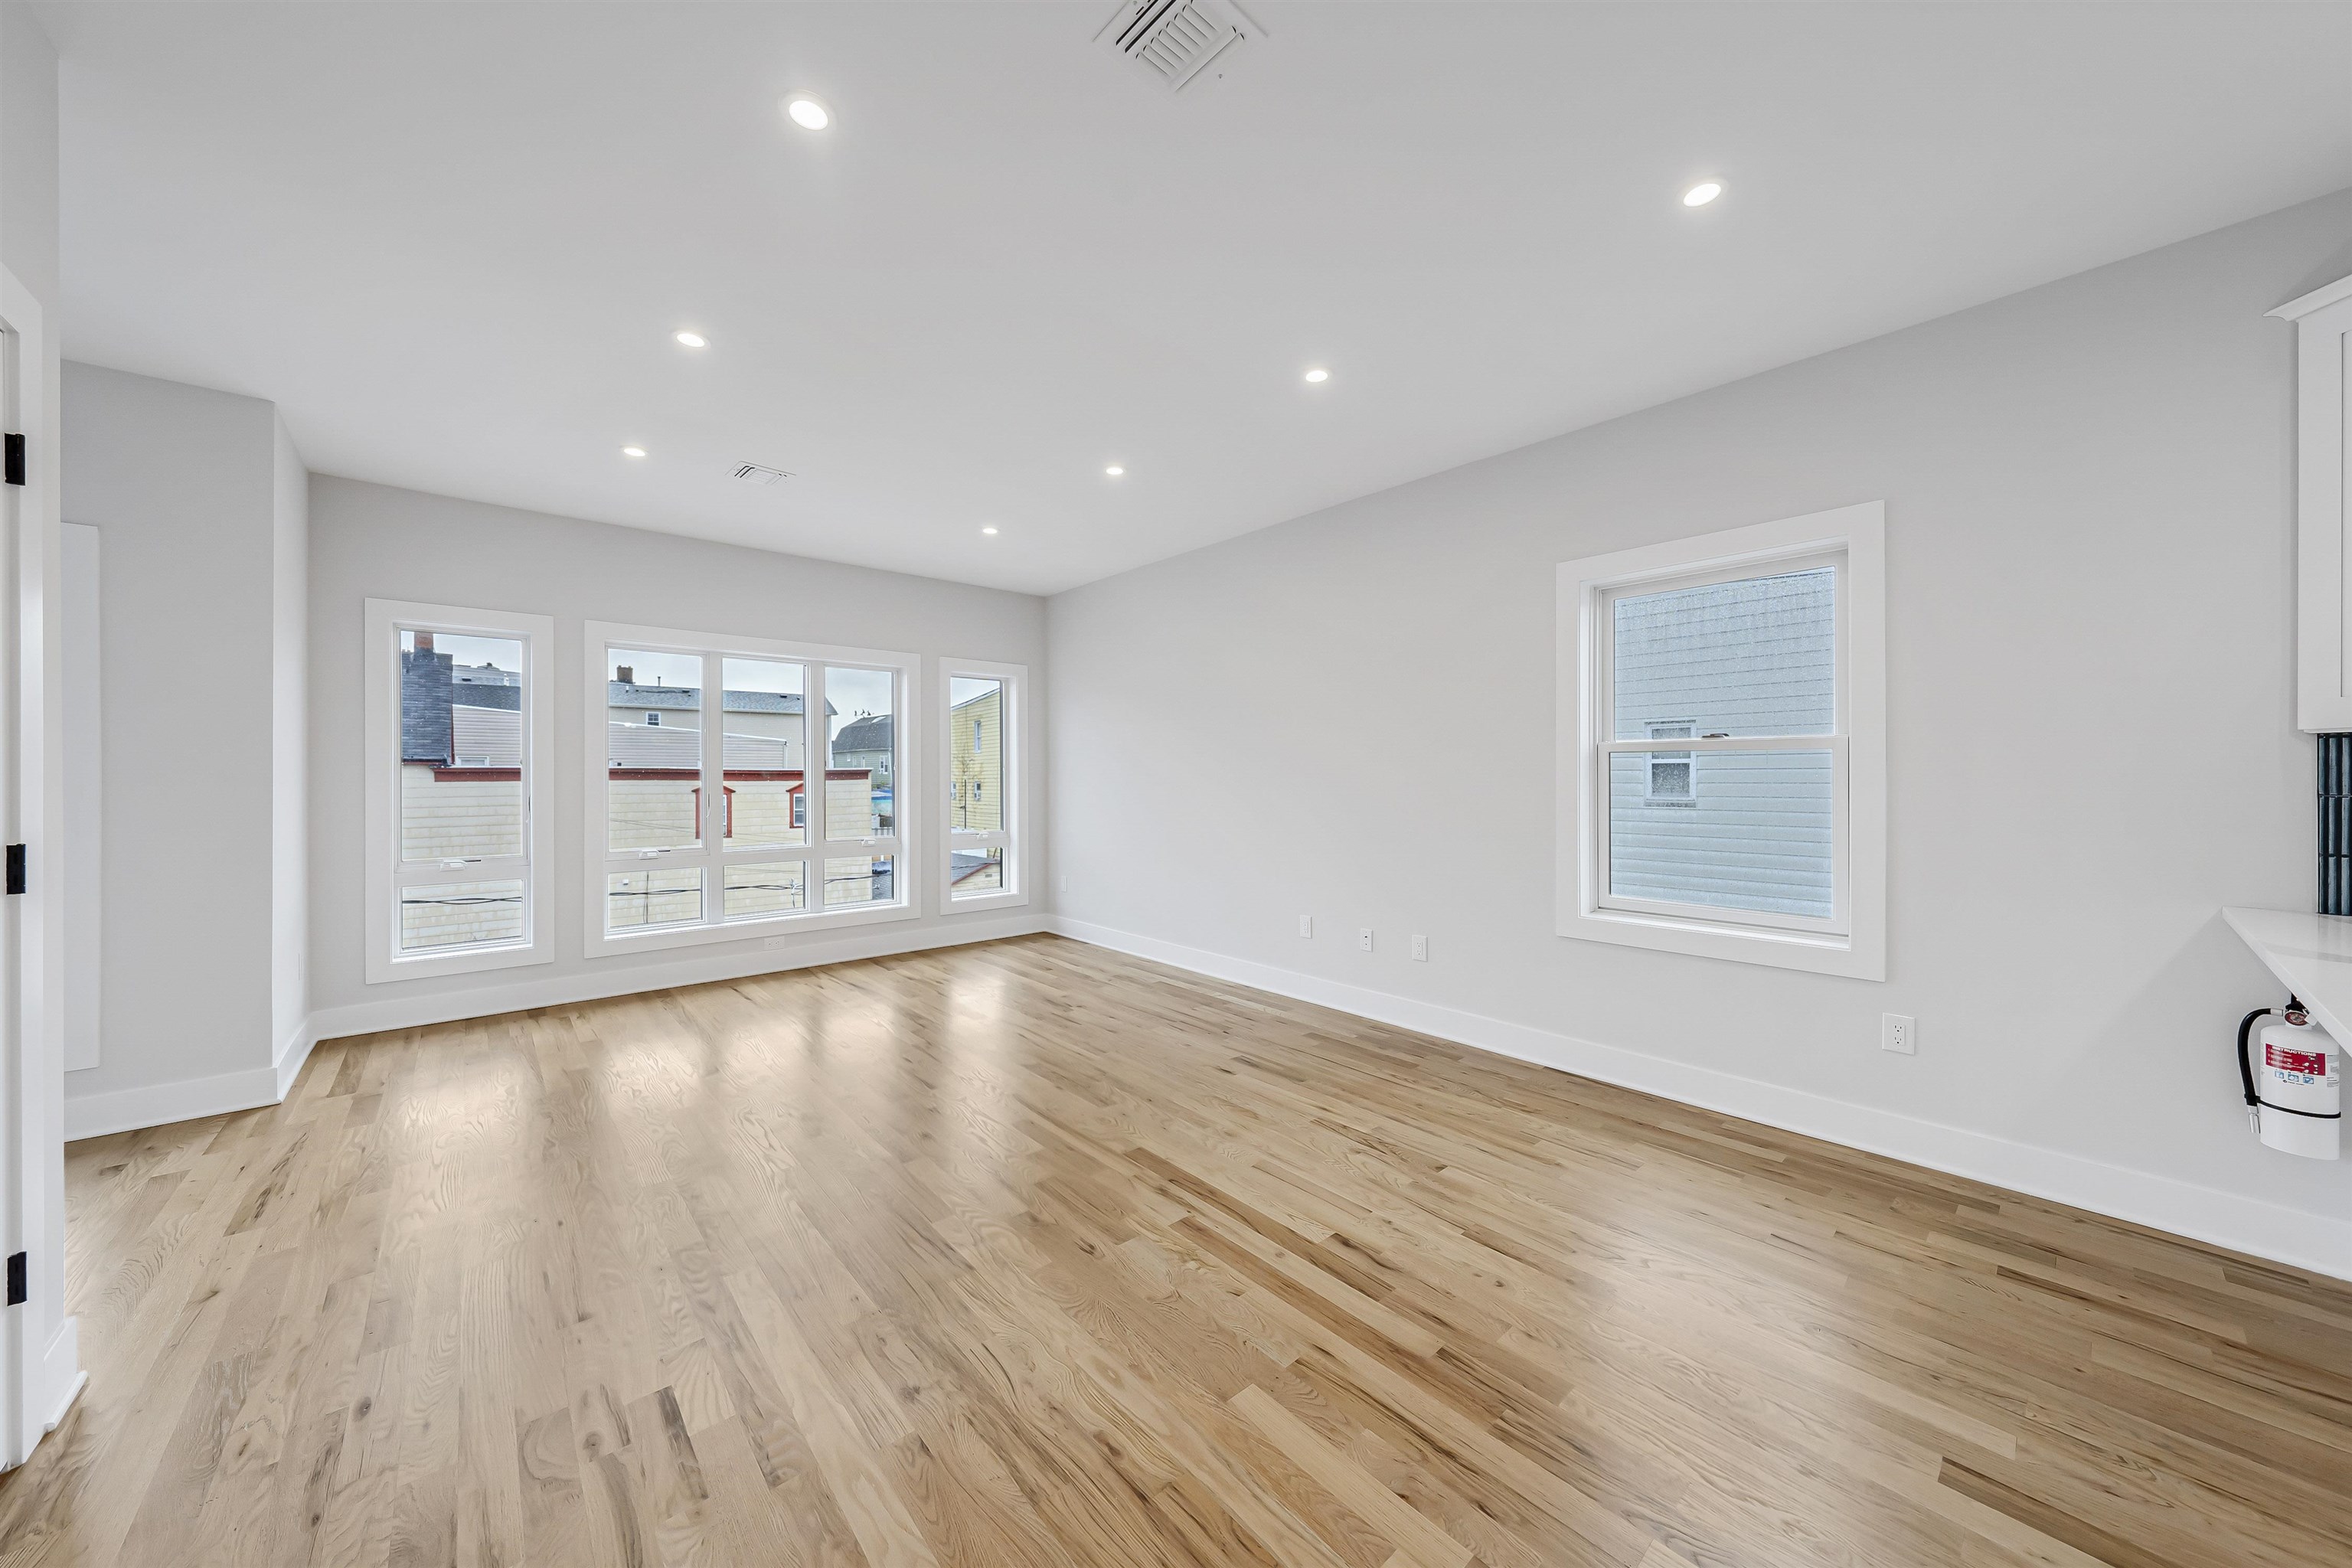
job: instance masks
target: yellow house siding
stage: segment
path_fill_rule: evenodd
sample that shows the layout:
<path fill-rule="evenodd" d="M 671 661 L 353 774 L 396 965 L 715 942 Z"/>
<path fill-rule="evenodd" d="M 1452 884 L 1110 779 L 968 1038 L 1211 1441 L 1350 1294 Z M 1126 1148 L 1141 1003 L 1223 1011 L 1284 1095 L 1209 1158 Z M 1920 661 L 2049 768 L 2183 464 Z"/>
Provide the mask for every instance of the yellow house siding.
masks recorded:
<path fill-rule="evenodd" d="M 987 692 L 950 710 L 950 826 L 957 830 L 992 832 L 1003 827 L 1004 773 L 1003 765 L 1003 688 L 999 683 Z"/>

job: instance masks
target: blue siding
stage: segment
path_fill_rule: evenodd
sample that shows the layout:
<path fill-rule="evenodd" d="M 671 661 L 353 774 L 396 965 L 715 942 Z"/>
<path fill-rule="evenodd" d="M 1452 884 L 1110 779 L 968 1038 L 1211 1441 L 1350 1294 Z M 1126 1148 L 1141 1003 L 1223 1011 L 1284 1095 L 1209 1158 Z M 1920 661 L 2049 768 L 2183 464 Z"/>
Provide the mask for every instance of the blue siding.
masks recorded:
<path fill-rule="evenodd" d="M 1620 739 L 1647 739 L 1661 732 L 1742 735 L 1828 733 L 1834 720 L 1834 572 L 1825 568 L 1617 599 L 1612 631 L 1615 732 Z M 1833 914 L 1832 760 L 1828 750 L 1691 755 L 1687 782 L 1670 763 L 1654 793 L 1646 756 L 1618 755 L 1610 776 L 1611 889 L 1615 894 L 1725 908 L 1827 918 Z"/>

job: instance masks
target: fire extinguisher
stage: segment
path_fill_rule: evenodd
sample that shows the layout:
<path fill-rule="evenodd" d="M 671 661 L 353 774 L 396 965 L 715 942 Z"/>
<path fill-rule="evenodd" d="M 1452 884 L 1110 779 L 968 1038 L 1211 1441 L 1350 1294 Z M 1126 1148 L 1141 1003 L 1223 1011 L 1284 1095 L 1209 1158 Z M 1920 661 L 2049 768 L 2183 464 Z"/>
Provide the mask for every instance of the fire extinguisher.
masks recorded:
<path fill-rule="evenodd" d="M 2265 1007 L 2248 1014 L 2239 1026 L 2237 1057 L 2250 1121 L 2264 1145 L 2305 1157 L 2332 1160 L 2341 1157 L 2341 1048 L 2321 1026 L 2312 1023 L 2297 999 L 2291 997 L 2279 1023 L 2263 1026 L 2258 1040 L 2249 1040 L 2254 1022 L 2273 1012 Z M 2260 1047 L 2260 1066 L 2249 1055 L 2250 1044 Z"/>

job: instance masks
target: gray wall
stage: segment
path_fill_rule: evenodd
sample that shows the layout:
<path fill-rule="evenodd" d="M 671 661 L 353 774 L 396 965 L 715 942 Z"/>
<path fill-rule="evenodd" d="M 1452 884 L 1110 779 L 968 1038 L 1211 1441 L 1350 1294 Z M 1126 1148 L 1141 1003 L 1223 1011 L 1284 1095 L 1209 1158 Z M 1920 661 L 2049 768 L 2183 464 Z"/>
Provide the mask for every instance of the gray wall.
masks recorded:
<path fill-rule="evenodd" d="M 272 414 L 272 650 L 271 699 L 272 956 L 271 1041 L 275 1060 L 293 1048 L 308 1020 L 308 609 L 309 474 L 282 422 Z"/>
<path fill-rule="evenodd" d="M 68 1102 L 138 1092 L 185 1080 L 267 1072 L 281 1042 L 272 1001 L 289 983 L 299 998 L 299 927 L 290 948 L 276 904 L 285 844 L 300 847 L 302 798 L 284 799 L 278 786 L 286 768 L 299 779 L 300 742 L 274 688 L 285 666 L 299 673 L 299 603 L 286 592 L 299 580 L 300 516 L 280 517 L 284 464 L 293 462 L 270 403 L 75 363 L 66 371 L 66 519 L 97 527 L 101 533 L 102 849 L 100 1065 L 68 1076 Z M 90 1112 L 69 1106 L 69 1121 L 86 1131 Z"/>
<path fill-rule="evenodd" d="M 848 932 L 835 929 L 783 938 L 783 950 L 766 949 L 759 938 L 587 960 L 581 950 L 583 776 L 576 766 L 557 765 L 550 781 L 555 805 L 555 963 L 497 972 L 367 984 L 364 976 L 364 751 L 361 705 L 363 600 L 374 596 L 553 616 L 558 672 L 581 668 L 583 622 L 595 619 L 772 638 L 907 650 L 923 654 L 923 722 L 905 742 L 923 759 L 919 777 L 935 780 L 931 683 L 939 656 L 1028 664 L 1043 695 L 1044 602 L 1035 597 L 492 506 L 324 476 L 312 476 L 310 503 L 311 1005 L 327 1035 L 375 1026 L 380 1018 L 493 1012 L 566 994 L 674 984 L 712 965 L 772 956 L 773 967 L 792 963 L 793 950 L 854 938 L 912 945 L 988 915 L 939 916 L 931 856 L 941 830 L 940 793 L 926 787 L 908 809 L 924 812 L 919 919 Z M 554 713 L 558 759 L 582 755 L 580 699 L 572 682 L 560 679 Z M 1031 726 L 1028 778 L 1042 777 L 1043 726 Z M 1045 876 L 1039 835 L 1031 833 L 1038 886 Z M 1029 821 L 1042 823 L 1041 803 L 1033 799 Z"/>
<path fill-rule="evenodd" d="M 2352 1169 L 2265 1152 L 2248 1133 L 2229 1052 L 2237 1015 L 2280 994 L 2219 918 L 2225 904 L 2312 907 L 2313 747 L 2293 729 L 2292 332 L 2263 311 L 2352 269 L 2352 193 L 2344 193 L 1938 321 L 1473 465 L 1056 596 L 1050 603 L 1055 845 L 1066 918 L 1883 1110 L 2202 1187 L 2341 1223 L 2352 1211 Z M 1553 935 L 1554 563 L 1883 497 L 1889 513 L 1890 967 L 1884 985 L 1586 942 Z M 1919 1018 L 1916 1058 L 1877 1049 L 1882 1010 Z M 1430 934 L 1430 962 L 1407 960 L 1408 933 Z M 1380 930 L 1375 953 L 1354 950 L 1358 925 Z"/>

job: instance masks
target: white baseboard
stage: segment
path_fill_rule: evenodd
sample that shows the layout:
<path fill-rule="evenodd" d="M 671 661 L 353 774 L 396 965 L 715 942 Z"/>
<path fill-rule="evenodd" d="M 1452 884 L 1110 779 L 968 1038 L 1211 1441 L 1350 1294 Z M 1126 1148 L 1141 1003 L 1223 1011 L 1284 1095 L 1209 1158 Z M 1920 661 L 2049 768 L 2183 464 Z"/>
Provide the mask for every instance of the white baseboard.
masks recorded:
<path fill-rule="evenodd" d="M 315 1011 L 310 1019 L 312 1038 L 319 1041 L 624 995 L 1034 933 L 1046 928 L 1046 917 L 1024 911 L 1001 919 L 911 930 L 907 923 L 851 929 L 853 934 L 784 950 L 762 950 L 621 969 L 512 981 L 475 989 L 365 1002 Z"/>
<path fill-rule="evenodd" d="M 67 1142 L 267 1106 L 282 1101 L 317 1042 L 362 1034 L 418 1026 L 922 950 L 997 940 L 1046 930 L 1046 916 L 1025 910 L 992 921 L 965 917 L 947 925 L 909 930 L 906 924 L 877 926 L 834 941 L 593 973 L 540 978 L 423 995 L 393 997 L 315 1011 L 278 1047 L 272 1067 L 68 1098 L 64 1101 Z"/>
<path fill-rule="evenodd" d="M 275 1058 L 276 1100 L 283 1100 L 319 1038 L 316 1016 L 312 1016 L 304 1018 L 287 1040 L 280 1044 Z"/>
<path fill-rule="evenodd" d="M 2352 1279 L 2352 1221 L 2266 1202 L 2084 1157 L 1459 1010 L 1062 917 L 1050 917 L 1050 929 L 1066 937 L 1505 1056 L 1741 1118 L 2338 1278 Z"/>
<path fill-rule="evenodd" d="M 50 1391 L 43 1433 L 55 1430 L 88 1383 L 88 1373 L 79 1363 L 78 1317 L 68 1316 L 58 1326 L 43 1356 L 44 1386 Z"/>
<path fill-rule="evenodd" d="M 66 1098 L 64 1101 L 64 1137 L 68 1142 L 275 1104 L 281 1099 L 275 1067 L 261 1067 L 230 1073 Z"/>

